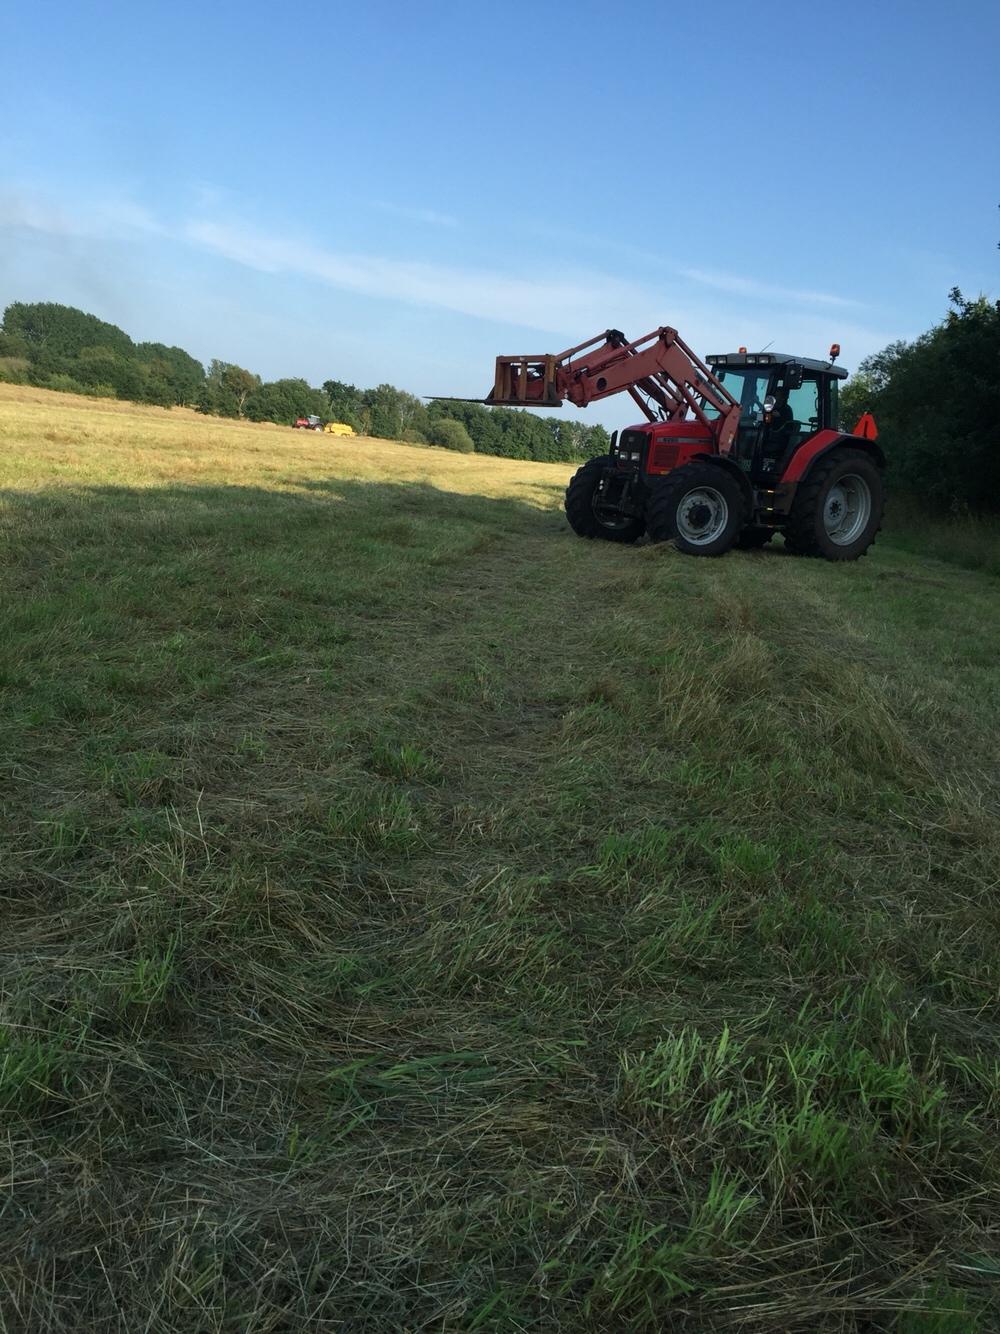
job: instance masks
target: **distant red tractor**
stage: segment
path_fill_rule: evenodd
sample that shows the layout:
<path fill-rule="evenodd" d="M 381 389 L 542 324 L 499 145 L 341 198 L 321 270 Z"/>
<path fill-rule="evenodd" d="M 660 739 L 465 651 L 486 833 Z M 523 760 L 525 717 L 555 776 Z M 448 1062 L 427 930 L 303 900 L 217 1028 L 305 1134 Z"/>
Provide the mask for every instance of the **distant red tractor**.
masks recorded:
<path fill-rule="evenodd" d="M 834 344 L 828 361 L 745 350 L 700 360 L 672 328 L 662 327 L 632 343 L 615 329 L 557 355 L 497 358 L 494 388 L 482 403 L 526 407 L 554 407 L 566 400 L 580 407 L 619 392 L 629 392 L 648 421 L 613 434 L 609 454 L 589 460 L 578 470 L 566 490 L 565 509 L 572 528 L 581 536 L 631 544 L 646 533 L 652 541 L 672 541 L 679 550 L 695 555 L 718 556 L 733 547 L 760 548 L 779 532 L 792 552 L 840 561 L 857 559 L 869 549 L 881 525 L 884 506 L 884 460 L 873 418 L 866 412 L 849 433 L 838 424 L 838 383 L 848 372 L 833 364 L 841 349 Z"/>
<path fill-rule="evenodd" d="M 293 429 L 304 429 L 316 431 L 321 431 L 324 429 L 322 419 L 317 416 L 299 416 L 293 424 Z"/>

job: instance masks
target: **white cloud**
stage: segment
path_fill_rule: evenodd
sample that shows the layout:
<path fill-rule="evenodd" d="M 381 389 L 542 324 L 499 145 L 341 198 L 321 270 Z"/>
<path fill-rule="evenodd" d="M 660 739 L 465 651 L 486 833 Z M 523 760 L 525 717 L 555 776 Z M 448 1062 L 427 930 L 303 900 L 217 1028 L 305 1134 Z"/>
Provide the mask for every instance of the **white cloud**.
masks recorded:
<path fill-rule="evenodd" d="M 782 287 L 735 275 L 696 268 L 684 268 L 679 271 L 685 277 L 700 284 L 734 295 L 784 302 L 841 307 L 857 307 L 860 302 L 823 292 Z"/>
<path fill-rule="evenodd" d="M 539 278 L 476 268 L 337 252 L 304 241 L 266 235 L 239 225 L 206 221 L 187 224 L 181 232 L 186 241 L 262 272 L 304 275 L 343 289 L 375 297 L 446 309 L 475 317 L 579 337 L 579 332 L 607 328 L 609 314 L 617 319 L 645 311 L 646 327 L 655 325 L 649 294 L 643 288 L 596 273 L 564 272 L 553 277 Z"/>
<path fill-rule="evenodd" d="M 381 201 L 374 201 L 372 206 L 385 212 L 402 218 L 411 221 L 432 226 L 453 229 L 459 226 L 458 219 L 452 215 L 424 207 L 403 205 Z"/>
<path fill-rule="evenodd" d="M 70 207 L 38 192 L 9 189 L 0 192 L 0 228 L 21 228 L 56 236 L 103 239 L 124 239 L 138 234 L 165 235 L 167 231 L 147 209 L 131 200 L 115 197 Z"/>
<path fill-rule="evenodd" d="M 595 269 L 547 263 L 544 272 L 521 271 L 340 251 L 303 238 L 259 232 L 241 222 L 219 219 L 220 200 L 203 193 L 200 218 L 170 226 L 141 205 L 122 197 L 66 202 L 28 190 L 0 192 L 0 229 L 34 231 L 57 239 L 155 245 L 176 243 L 267 274 L 292 275 L 360 295 L 539 331 L 535 347 L 509 347 L 507 351 L 556 351 L 613 325 L 635 338 L 665 322 L 677 327 L 695 349 L 711 352 L 742 344 L 821 354 L 834 338 L 843 343 L 849 364 L 890 341 L 890 335 L 843 319 L 858 303 L 826 293 L 771 286 L 752 280 L 696 267 L 631 282 Z M 677 296 L 678 276 L 710 289 L 701 299 Z M 754 299 L 754 309 L 710 294 L 714 292 Z M 95 256 L 86 259 L 96 275 Z M 6 245 L 8 260 L 17 247 Z M 517 343 L 535 341 L 522 335 Z"/>

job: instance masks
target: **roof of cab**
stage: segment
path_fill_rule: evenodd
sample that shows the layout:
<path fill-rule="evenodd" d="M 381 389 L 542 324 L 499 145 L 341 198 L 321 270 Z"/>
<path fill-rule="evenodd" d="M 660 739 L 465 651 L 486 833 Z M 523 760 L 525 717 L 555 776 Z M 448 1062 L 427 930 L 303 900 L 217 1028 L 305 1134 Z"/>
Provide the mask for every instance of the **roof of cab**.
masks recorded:
<path fill-rule="evenodd" d="M 788 363 L 796 363 L 806 370 L 828 375 L 839 380 L 846 379 L 849 373 L 847 369 L 827 361 L 773 352 L 756 354 L 752 353 L 735 352 L 735 353 L 709 355 L 706 359 L 711 366 L 725 366 L 742 367 L 750 365 L 777 366 Z"/>

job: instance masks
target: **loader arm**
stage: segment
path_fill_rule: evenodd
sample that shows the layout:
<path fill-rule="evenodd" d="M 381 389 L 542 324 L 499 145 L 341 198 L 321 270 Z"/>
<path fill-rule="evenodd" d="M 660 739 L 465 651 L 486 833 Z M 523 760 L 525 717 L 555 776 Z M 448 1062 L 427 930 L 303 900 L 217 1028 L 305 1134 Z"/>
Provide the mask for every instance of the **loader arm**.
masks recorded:
<path fill-rule="evenodd" d="M 484 401 L 490 406 L 555 407 L 567 401 L 579 407 L 624 391 L 630 395 L 649 421 L 677 421 L 693 418 L 712 431 L 719 453 L 729 453 L 739 426 L 740 406 L 715 375 L 671 327 L 662 327 L 631 343 L 620 331 L 610 330 L 561 353 L 536 356 L 497 356 L 494 387 Z"/>

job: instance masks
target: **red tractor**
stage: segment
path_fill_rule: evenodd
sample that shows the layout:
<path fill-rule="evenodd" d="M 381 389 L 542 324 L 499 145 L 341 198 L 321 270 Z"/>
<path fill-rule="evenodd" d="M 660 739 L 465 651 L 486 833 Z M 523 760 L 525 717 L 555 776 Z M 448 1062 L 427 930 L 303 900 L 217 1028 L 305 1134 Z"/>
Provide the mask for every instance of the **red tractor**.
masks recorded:
<path fill-rule="evenodd" d="M 672 541 L 679 550 L 695 555 L 719 556 L 732 547 L 761 548 L 779 531 L 792 552 L 835 560 L 853 560 L 867 552 L 881 525 L 884 503 L 884 461 L 873 418 L 866 412 L 849 434 L 838 425 L 838 384 L 848 373 L 834 364 L 840 346 L 832 346 L 829 362 L 775 353 L 731 353 L 700 360 L 672 328 L 662 327 L 632 343 L 614 329 L 555 356 L 497 357 L 495 385 L 485 404 L 547 408 L 568 401 L 580 407 L 619 392 L 629 392 L 648 420 L 613 435 L 609 454 L 589 460 L 576 472 L 566 492 L 566 515 L 578 535 L 630 544 L 646 534 L 654 541 Z"/>

